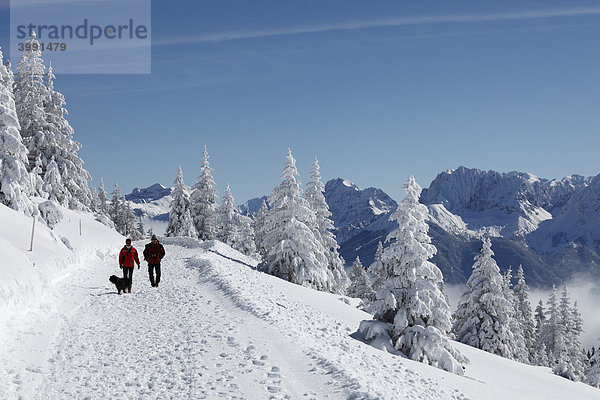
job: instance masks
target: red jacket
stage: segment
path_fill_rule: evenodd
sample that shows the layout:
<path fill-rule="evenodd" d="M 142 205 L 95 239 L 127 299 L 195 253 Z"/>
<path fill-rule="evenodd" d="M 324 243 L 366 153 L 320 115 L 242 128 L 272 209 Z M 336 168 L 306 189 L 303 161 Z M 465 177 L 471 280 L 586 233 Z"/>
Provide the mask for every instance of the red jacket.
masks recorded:
<path fill-rule="evenodd" d="M 135 263 L 140 264 L 137 251 L 133 246 L 129 250 L 126 246 L 121 249 L 119 256 L 119 265 L 123 267 L 134 267 Z"/>

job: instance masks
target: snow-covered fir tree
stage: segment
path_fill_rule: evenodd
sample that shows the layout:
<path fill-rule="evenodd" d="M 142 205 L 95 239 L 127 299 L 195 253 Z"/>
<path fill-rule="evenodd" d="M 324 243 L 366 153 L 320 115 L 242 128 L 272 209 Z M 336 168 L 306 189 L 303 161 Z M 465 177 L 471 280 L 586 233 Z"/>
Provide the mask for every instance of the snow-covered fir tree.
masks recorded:
<path fill-rule="evenodd" d="M 361 299 L 363 306 L 367 306 L 375 299 L 375 293 L 371 285 L 371 283 L 366 271 L 361 262 L 358 256 L 354 262 L 349 276 L 351 283 L 347 290 L 347 294 L 348 296 Z"/>
<path fill-rule="evenodd" d="M 193 219 L 195 228 L 201 240 L 211 240 L 216 238 L 217 231 L 216 200 L 218 196 L 217 191 L 215 187 L 216 185 L 212 176 L 212 169 L 209 164 L 209 157 L 206 146 L 204 145 L 202 161 L 201 162 L 201 174 L 198 178 L 198 182 L 194 186 L 190 199 L 191 205 L 191 212 Z"/>
<path fill-rule="evenodd" d="M 563 327 L 560 323 L 560 318 L 558 309 L 557 290 L 554 286 L 547 302 L 547 307 L 543 324 L 540 327 L 538 335 L 538 341 L 536 349 L 540 348 L 542 344 L 544 345 L 548 356 L 549 366 L 553 367 L 557 361 L 555 356 L 563 350 L 559 348 L 559 342 L 564 343 L 565 332 Z"/>
<path fill-rule="evenodd" d="M 14 90 L 16 109 L 21 128 L 20 132 L 24 144 L 28 150 L 29 169 L 34 169 L 36 157 L 41 156 L 43 173 L 44 175 L 51 160 L 51 154 L 46 155 L 42 152 L 49 147 L 46 129 L 47 124 L 44 103 L 47 97 L 47 90 L 44 84 L 44 67 L 39 44 L 32 30 L 30 38 L 26 40 L 26 44 L 30 50 L 23 51 L 17 64 L 17 73 L 15 79 Z"/>
<path fill-rule="evenodd" d="M 233 234 L 234 228 L 237 228 L 236 223 L 236 215 L 235 202 L 229 184 L 227 184 L 224 194 L 221 199 L 221 204 L 218 209 L 217 216 L 218 229 L 216 237 L 219 240 L 227 244 L 230 244 L 230 238 Z"/>
<path fill-rule="evenodd" d="M 104 185 L 103 178 L 100 178 L 100 183 L 97 190 L 97 194 L 98 202 L 97 211 L 100 213 L 104 214 L 108 214 L 108 208 L 109 210 L 108 201 L 109 201 L 106 193 Z"/>
<path fill-rule="evenodd" d="M 566 285 L 562 290 L 560 302 L 558 308 L 558 322 L 562 329 L 563 335 L 554 352 L 556 364 L 552 370 L 559 375 L 574 381 L 579 381 L 584 379 L 585 366 L 584 365 L 584 357 L 579 337 L 581 333 L 578 329 L 582 323 L 574 319 L 577 314 L 572 306 Z"/>
<path fill-rule="evenodd" d="M 31 216 L 35 208 L 29 197 L 35 192 L 32 183 L 32 178 L 28 172 L 29 167 L 28 152 L 22 141 L 19 131 L 20 127 L 16 111 L 12 87 L 12 77 L 3 63 L 3 55 L 0 49 L 0 203 Z"/>
<path fill-rule="evenodd" d="M 45 130 L 47 148 L 42 150 L 42 155 L 54 157 L 59 166 L 63 183 L 69 194 L 69 209 L 87 209 L 91 206 L 92 196 L 88 183 L 91 179 L 90 174 L 83 167 L 84 162 L 77 154 L 82 145 L 73 139 L 74 131 L 64 116 L 69 112 L 64 108 L 66 103 L 63 95 L 54 89 L 54 76 L 51 63 L 46 73 L 46 97 L 44 102 L 45 118 L 46 123 Z"/>
<path fill-rule="evenodd" d="M 46 172 L 44 176 L 44 191 L 49 194 L 49 200 L 56 202 L 61 205 L 68 206 L 70 199 L 70 193 L 66 189 L 63 182 L 58 165 L 52 156 L 49 164 L 48 164 Z"/>
<path fill-rule="evenodd" d="M 512 268 L 509 268 L 504 275 L 503 282 L 503 288 L 506 300 L 512 305 L 508 313 L 510 317 L 510 329 L 513 334 L 514 359 L 521 362 L 528 363 L 529 361 L 529 351 L 526 347 L 523 331 L 522 319 L 522 315 L 520 311 L 519 304 L 512 288 Z"/>
<path fill-rule="evenodd" d="M 481 253 L 476 256 L 471 275 L 467 282 L 467 288 L 460 301 L 456 312 L 453 328 L 456 340 L 479 349 L 511 359 L 515 356 L 514 345 L 514 336 L 510 329 L 512 305 L 505 297 L 503 290 L 503 280 L 498 266 L 493 258 L 494 253 L 491 248 L 491 242 L 490 238 L 484 238 Z"/>
<path fill-rule="evenodd" d="M 176 174 L 176 178 L 174 182 L 174 188 L 172 194 L 172 199 L 169 217 L 169 224 L 166 231 L 166 237 L 172 237 L 182 236 L 185 237 L 198 237 L 190 211 L 190 202 L 185 183 L 184 182 L 182 169 L 179 167 Z"/>
<path fill-rule="evenodd" d="M 48 198 L 48 193 L 44 189 L 44 182 L 43 177 L 42 162 L 41 157 L 39 154 L 36 158 L 34 168 L 31 170 L 30 175 L 31 185 L 34 189 L 33 193 L 38 195 L 40 197 L 44 198 Z"/>
<path fill-rule="evenodd" d="M 116 231 L 124 235 L 126 231 L 127 217 L 125 207 L 121 198 L 121 193 L 117 183 L 115 183 L 112 194 L 111 202 L 108 213 L 110 218 L 114 222 Z"/>
<path fill-rule="evenodd" d="M 231 247 L 248 256 L 256 256 L 257 254 L 255 243 L 256 242 L 252 219 L 236 211 L 235 216 L 235 220 L 233 232 L 230 236 Z"/>
<path fill-rule="evenodd" d="M 121 203 L 123 208 L 123 212 L 125 219 L 124 230 L 122 234 L 134 240 L 138 240 L 144 238 L 145 231 L 140 219 L 136 215 L 131 207 L 130 203 L 123 199 Z"/>
<path fill-rule="evenodd" d="M 600 388 L 600 351 L 595 351 L 591 356 L 590 361 L 590 365 L 586 372 L 585 382 L 588 384 L 597 388 Z"/>
<path fill-rule="evenodd" d="M 264 238 L 266 234 L 266 217 L 268 209 L 266 202 L 263 200 L 262 204 L 260 208 L 254 217 L 253 223 L 253 227 L 255 235 L 255 246 L 259 255 L 263 258 L 265 256 L 267 251 L 265 247 Z"/>
<path fill-rule="evenodd" d="M 332 291 L 335 287 L 334 278 L 328 266 L 326 251 L 321 242 L 315 235 L 313 227 L 316 223 L 316 218 L 307 201 L 302 195 L 301 184 L 297 178 L 298 174 L 292 152 L 288 150 L 280 184 L 274 188 L 268 200 L 271 207 L 266 216 L 263 244 L 266 253 L 258 269 L 291 282 L 323 291 Z"/>
<path fill-rule="evenodd" d="M 536 332 L 532 315 L 531 306 L 528 299 L 529 294 L 528 293 L 529 289 L 526 283 L 523 269 L 521 265 L 520 265 L 517 272 L 517 283 L 514 287 L 514 292 L 517 302 L 517 314 L 521 324 L 525 346 L 529 354 L 529 361 L 532 361 L 535 356 Z"/>
<path fill-rule="evenodd" d="M 223 242 L 229 245 L 233 248 L 247 255 L 254 255 L 256 251 L 254 230 L 252 226 L 252 220 L 248 217 L 240 214 L 239 210 L 235 206 L 235 201 L 229 185 L 227 184 L 225 192 L 222 198 L 222 202 L 217 214 L 218 218 L 218 229 L 217 238 Z"/>
<path fill-rule="evenodd" d="M 392 243 L 384 249 L 382 256 L 383 271 L 389 277 L 376 293 L 376 299 L 369 308 L 374 314 L 375 319 L 390 324 L 390 336 L 396 349 L 412 359 L 430 364 L 449 371 L 462 374 L 463 357 L 451 346 L 447 336 L 451 326 L 451 315 L 450 308 L 443 290 L 443 275 L 437 266 L 429 261 L 437 252 L 428 235 L 427 214 L 427 207 L 419 202 L 421 188 L 411 175 L 404 187 L 406 196 L 389 218 L 398 222 L 398 227 L 388 235 L 387 240 Z"/>
<path fill-rule="evenodd" d="M 376 291 L 380 289 L 390 276 L 388 272 L 384 267 L 382 260 L 383 250 L 384 250 L 383 245 L 379 240 L 373 263 L 369 267 L 369 271 L 374 278 L 373 289 Z"/>
<path fill-rule="evenodd" d="M 320 240 L 326 250 L 329 267 L 334 277 L 335 283 L 334 289 L 336 293 L 344 294 L 347 287 L 350 283 L 344 269 L 344 260 L 339 254 L 339 246 L 333 233 L 334 225 L 331 219 L 331 213 L 324 197 L 324 187 L 320 176 L 318 160 L 315 158 L 310 175 L 310 180 L 307 184 L 307 188 L 305 195 L 310 207 L 314 212 L 316 217 L 315 234 Z"/>

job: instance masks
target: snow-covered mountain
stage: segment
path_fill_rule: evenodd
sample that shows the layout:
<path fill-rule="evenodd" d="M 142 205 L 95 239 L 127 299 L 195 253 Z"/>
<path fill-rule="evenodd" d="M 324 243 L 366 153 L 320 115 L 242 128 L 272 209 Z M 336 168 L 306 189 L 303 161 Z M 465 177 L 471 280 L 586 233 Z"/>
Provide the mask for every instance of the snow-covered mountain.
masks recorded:
<path fill-rule="evenodd" d="M 146 188 L 134 188 L 131 193 L 125 196 L 125 199 L 138 204 L 147 203 L 158 200 L 162 198 L 171 194 L 172 189 L 165 187 L 158 183 L 156 183 Z"/>

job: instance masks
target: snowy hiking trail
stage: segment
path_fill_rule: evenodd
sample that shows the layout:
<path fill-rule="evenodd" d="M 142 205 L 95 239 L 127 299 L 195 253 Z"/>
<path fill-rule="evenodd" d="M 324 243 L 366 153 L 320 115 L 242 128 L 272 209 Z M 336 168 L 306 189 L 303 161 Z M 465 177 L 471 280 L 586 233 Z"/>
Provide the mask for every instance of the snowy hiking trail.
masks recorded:
<path fill-rule="evenodd" d="M 163 268 L 163 277 L 159 288 L 150 287 L 146 271 L 143 267 L 135 270 L 132 294 L 115 295 L 113 288 L 94 294 L 68 322 L 59 337 L 50 361 L 50 368 L 34 397 L 41 399 L 150 398 L 199 399 L 325 398 L 330 395 L 322 391 L 324 378 L 297 369 L 296 360 L 304 357 L 290 341 L 278 337 L 273 328 L 250 313 L 237 307 L 213 286 L 202 280 L 202 262 L 199 257 L 194 264 L 189 257 L 189 250 L 178 246 L 166 246 L 167 255 Z M 288 388 L 281 375 L 282 369 L 295 378 L 301 378 Z M 189 264 L 200 266 L 196 272 Z"/>
<path fill-rule="evenodd" d="M 464 399 L 458 391 L 441 387 L 435 382 L 437 371 L 428 377 L 414 370 L 415 363 L 382 352 L 352 338 L 358 320 L 366 315 L 337 296 L 297 286 L 252 269 L 254 261 L 218 242 L 201 243 L 195 240 L 165 239 L 166 252 L 160 288 L 150 287 L 146 268 L 135 269 L 131 294 L 118 295 L 107 277 L 119 270 L 113 265 L 116 254 L 104 254 L 64 286 L 85 292 L 65 313 L 41 363 L 22 369 L 9 369 L 7 398 L 39 399 L 295 399 Z M 42 328 L 31 327 L 25 337 L 39 335 Z"/>

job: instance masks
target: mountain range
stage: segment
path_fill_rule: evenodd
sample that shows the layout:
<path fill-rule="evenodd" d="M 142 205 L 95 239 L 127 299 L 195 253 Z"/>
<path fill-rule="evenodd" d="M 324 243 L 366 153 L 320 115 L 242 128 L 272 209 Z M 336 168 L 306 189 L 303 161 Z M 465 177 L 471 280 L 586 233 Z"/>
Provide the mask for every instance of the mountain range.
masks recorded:
<path fill-rule="evenodd" d="M 464 283 L 470 275 L 474 256 L 478 253 L 482 237 L 491 236 L 496 259 L 502 271 L 512 267 L 513 271 L 522 264 L 528 282 L 531 286 L 544 288 L 565 282 L 577 275 L 596 278 L 600 277 L 600 175 L 593 177 L 574 175 L 558 180 L 546 180 L 521 171 L 505 173 L 460 167 L 442 172 L 422 192 L 420 201 L 429 208 L 429 233 L 438 251 L 432 261 L 443 271 L 446 283 Z M 371 264 L 379 240 L 385 245 L 387 234 L 397 226 L 389 218 L 398 203 L 379 188 L 362 189 L 348 180 L 338 178 L 326 182 L 324 195 L 331 210 L 341 254 L 349 265 L 358 255 L 365 266 Z M 137 188 L 125 198 L 133 202 L 138 213 L 154 221 L 168 222 L 169 188 L 156 184 L 144 189 Z M 267 197 L 263 196 L 249 200 L 239 207 L 242 213 L 250 215 L 256 212 Z"/>

